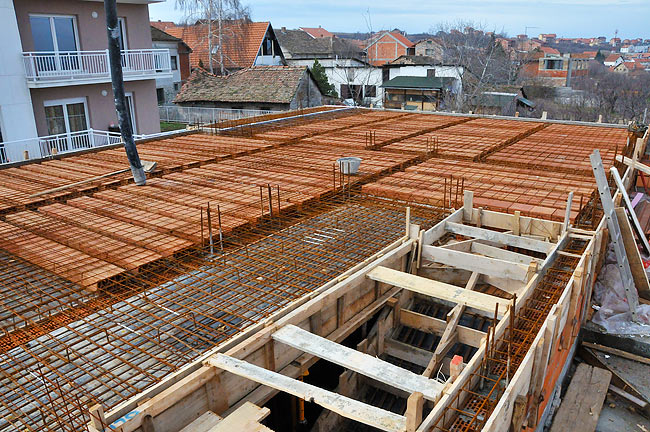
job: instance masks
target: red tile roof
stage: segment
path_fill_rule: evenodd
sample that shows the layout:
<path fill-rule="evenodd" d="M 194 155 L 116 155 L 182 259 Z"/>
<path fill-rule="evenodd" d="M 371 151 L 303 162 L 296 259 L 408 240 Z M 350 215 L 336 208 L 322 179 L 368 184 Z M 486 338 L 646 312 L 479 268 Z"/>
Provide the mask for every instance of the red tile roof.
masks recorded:
<path fill-rule="evenodd" d="M 606 57 L 605 62 L 616 62 L 617 60 L 620 56 L 620 54 L 611 54 Z"/>
<path fill-rule="evenodd" d="M 253 66 L 259 50 L 270 24 L 266 22 L 227 21 L 223 23 L 224 65 L 226 69 L 239 69 Z M 183 40 L 193 51 L 190 57 L 190 66 L 193 68 L 198 67 L 200 59 L 205 68 L 209 70 L 209 57 L 208 26 L 207 22 L 198 22 L 194 25 L 180 26 L 167 22 L 152 22 L 151 24 L 171 35 Z M 219 53 L 212 55 L 214 68 L 219 69 Z M 213 27 L 213 51 L 218 42 L 215 23 Z"/>
<path fill-rule="evenodd" d="M 327 37 L 331 37 L 335 35 L 321 27 L 316 28 L 300 27 L 300 30 L 302 30 L 307 33 L 311 36 L 315 38 Z"/>
<path fill-rule="evenodd" d="M 390 34 L 407 47 L 409 48 L 414 46 L 415 44 L 404 36 L 401 33 L 392 31 Z"/>
<path fill-rule="evenodd" d="M 560 53 L 557 49 L 549 47 L 543 46 L 539 47 L 539 49 L 546 54 L 554 54 L 559 55 Z"/>

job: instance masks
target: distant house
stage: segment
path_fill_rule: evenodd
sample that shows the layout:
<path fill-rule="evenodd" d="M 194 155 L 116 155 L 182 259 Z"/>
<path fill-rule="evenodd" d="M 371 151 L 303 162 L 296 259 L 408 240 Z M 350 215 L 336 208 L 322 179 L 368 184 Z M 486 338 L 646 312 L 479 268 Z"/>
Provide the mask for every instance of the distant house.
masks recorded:
<path fill-rule="evenodd" d="M 440 108 L 446 95 L 452 92 L 452 87 L 454 82 L 454 78 L 442 77 L 398 76 L 382 84 L 384 91 L 384 108 L 389 108 L 409 110 L 434 111 Z"/>
<path fill-rule="evenodd" d="M 605 66 L 612 67 L 616 66 L 622 62 L 623 62 L 623 57 L 619 54 L 617 54 L 613 53 L 606 57 L 603 63 Z"/>
<path fill-rule="evenodd" d="M 300 27 L 299 29 L 308 34 L 313 38 L 332 37 L 334 36 L 334 34 L 319 26 L 318 28 Z"/>
<path fill-rule="evenodd" d="M 368 60 L 372 65 L 380 66 L 393 60 L 402 55 L 410 55 L 415 54 L 414 45 L 416 45 L 399 32 L 395 31 L 384 31 L 373 35 L 370 39 L 366 49 Z"/>
<path fill-rule="evenodd" d="M 496 115 L 513 116 L 516 112 L 533 111 L 536 104 L 528 99 L 523 88 L 508 89 L 501 91 L 486 91 L 477 96 L 473 102 L 475 108 L 475 112 L 479 114 Z"/>
<path fill-rule="evenodd" d="M 223 53 L 223 65 L 226 73 L 254 66 L 267 65 L 281 65 L 285 64 L 283 55 L 270 22 L 250 22 L 242 20 L 223 21 L 222 26 L 223 51 L 220 53 L 218 48 L 217 23 L 213 21 L 212 26 L 213 38 L 208 38 L 209 26 L 207 20 L 199 20 L 195 24 L 179 26 L 168 22 L 152 22 L 153 26 L 171 35 L 181 39 L 193 50 L 190 56 L 190 67 L 193 69 L 200 66 L 210 71 L 210 48 L 212 52 L 212 66 L 215 73 L 221 72 L 221 55 Z"/>
<path fill-rule="evenodd" d="M 417 56 L 427 56 L 435 59 L 441 63 L 443 59 L 443 48 L 439 41 L 435 39 L 431 38 L 418 41 L 414 47 L 414 54 Z"/>
<path fill-rule="evenodd" d="M 557 34 L 540 34 L 538 39 L 546 43 L 555 43 L 557 36 Z"/>
<path fill-rule="evenodd" d="M 614 72 L 626 74 L 635 74 L 645 72 L 645 64 L 641 62 L 636 59 L 626 60 L 611 68 Z"/>
<path fill-rule="evenodd" d="M 451 90 L 456 94 L 462 93 L 462 79 L 464 70 L 463 66 L 445 65 L 434 57 L 413 55 L 403 55 L 383 66 L 383 79 L 384 83 L 395 78 L 400 76 L 421 77 L 427 77 L 431 78 L 435 77 L 452 78 Z"/>
<path fill-rule="evenodd" d="M 190 69 L 189 56 L 192 51 L 182 40 L 171 35 L 151 25 L 151 32 L 152 44 L 154 49 L 168 49 L 170 52 L 170 59 L 172 74 L 172 78 L 156 78 L 156 89 L 158 104 L 161 105 L 171 103 L 180 89 L 182 85 L 190 75 Z"/>
<path fill-rule="evenodd" d="M 345 100 L 358 105 L 380 105 L 383 98 L 383 90 L 379 87 L 382 82 L 382 70 L 367 63 L 365 52 L 356 45 L 344 39 L 333 36 L 316 37 L 302 29 L 298 30 L 288 30 L 282 27 L 276 34 L 288 65 L 312 67 L 316 59 L 325 70 L 329 83 L 335 86 L 338 96 Z"/>
<path fill-rule="evenodd" d="M 540 52 L 536 60 L 527 62 L 522 69 L 522 76 L 529 79 L 533 79 L 542 82 L 547 85 L 555 87 L 570 86 L 572 78 L 588 75 L 588 64 L 590 60 L 584 56 L 579 54 L 562 54 L 556 49 L 545 47 L 541 47 Z"/>
<path fill-rule="evenodd" d="M 256 66 L 249 68 L 243 69 L 226 76 L 218 76 L 210 73 L 200 68 L 195 69 L 176 97 L 174 102 L 182 106 L 210 107 L 236 109 L 283 110 L 304 108 L 322 105 L 322 94 L 309 69 L 305 67 L 281 66 Z"/>

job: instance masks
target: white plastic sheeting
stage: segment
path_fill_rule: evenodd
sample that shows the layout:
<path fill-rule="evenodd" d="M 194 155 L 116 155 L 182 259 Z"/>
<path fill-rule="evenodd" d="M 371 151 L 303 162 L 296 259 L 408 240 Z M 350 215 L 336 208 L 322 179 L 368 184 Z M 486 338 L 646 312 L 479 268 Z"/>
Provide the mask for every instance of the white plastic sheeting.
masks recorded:
<path fill-rule="evenodd" d="M 607 332 L 615 334 L 643 334 L 650 335 L 650 305 L 640 303 L 637 309 L 638 322 L 633 322 L 624 290 L 614 251 L 610 243 L 603 266 L 594 286 L 594 301 L 601 306 L 592 318 L 593 322 L 604 327 Z"/>

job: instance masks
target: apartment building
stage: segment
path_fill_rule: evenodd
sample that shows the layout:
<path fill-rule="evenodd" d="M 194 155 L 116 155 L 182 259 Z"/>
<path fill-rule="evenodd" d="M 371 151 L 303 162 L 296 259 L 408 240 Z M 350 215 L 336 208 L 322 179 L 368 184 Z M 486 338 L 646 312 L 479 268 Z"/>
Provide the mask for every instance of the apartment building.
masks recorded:
<path fill-rule="evenodd" d="M 0 50 L 0 131 L 4 143 L 0 144 L 0 163 L 14 161 L 95 146 L 115 140 L 117 136 L 96 131 L 118 131 L 111 85 L 111 77 L 107 49 L 107 38 L 103 2 L 86 0 L 0 0 L 0 34 L 3 40 Z M 121 54 L 130 121 L 136 134 L 152 134 L 160 131 L 156 94 L 156 79 L 172 76 L 169 49 L 153 49 L 149 23 L 148 4 L 165 0 L 118 0 Z"/>

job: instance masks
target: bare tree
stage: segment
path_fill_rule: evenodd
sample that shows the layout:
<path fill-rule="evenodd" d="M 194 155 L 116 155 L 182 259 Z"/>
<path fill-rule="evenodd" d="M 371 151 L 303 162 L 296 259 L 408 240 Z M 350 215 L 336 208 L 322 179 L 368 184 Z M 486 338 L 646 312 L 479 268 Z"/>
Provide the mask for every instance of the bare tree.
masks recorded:
<path fill-rule="evenodd" d="M 176 6 L 185 12 L 187 21 L 194 20 L 202 25 L 204 22 L 207 27 L 208 57 L 209 69 L 211 73 L 214 73 L 213 55 L 215 54 L 214 38 L 218 39 L 217 40 L 216 52 L 219 56 L 220 75 L 224 75 L 226 71 L 224 59 L 228 56 L 224 53 L 224 44 L 236 36 L 238 32 L 233 31 L 232 25 L 228 26 L 229 30 L 225 31 L 224 21 L 231 24 L 238 21 L 246 22 L 250 21 L 250 10 L 248 6 L 243 6 L 239 0 L 176 0 Z M 215 20 L 217 25 L 214 29 Z"/>
<path fill-rule="evenodd" d="M 521 66 L 521 61 L 515 57 L 502 46 L 498 39 L 506 36 L 493 32 L 485 32 L 481 25 L 467 21 L 460 21 L 453 24 L 446 23 L 438 25 L 437 31 L 432 29 L 435 34 L 435 40 L 441 46 L 443 63 L 457 67 L 457 75 L 462 76 L 463 92 L 455 98 L 449 98 L 446 102 L 449 107 L 454 107 L 458 110 L 466 110 L 479 107 L 482 93 L 500 85 L 511 85 L 515 83 Z"/>

